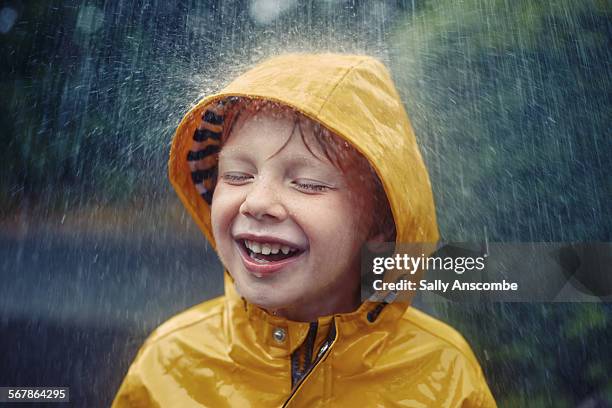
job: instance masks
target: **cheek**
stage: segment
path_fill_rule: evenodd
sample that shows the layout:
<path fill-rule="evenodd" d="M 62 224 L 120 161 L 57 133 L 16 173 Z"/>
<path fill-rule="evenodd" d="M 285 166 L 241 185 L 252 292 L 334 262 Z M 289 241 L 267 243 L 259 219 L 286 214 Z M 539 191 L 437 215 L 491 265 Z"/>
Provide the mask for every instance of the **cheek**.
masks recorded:
<path fill-rule="evenodd" d="M 211 207 L 211 222 L 213 231 L 213 235 L 216 241 L 222 241 L 229 230 L 232 221 L 238 212 L 239 206 L 240 204 L 236 195 L 224 188 L 220 186 L 215 190 Z"/>
<path fill-rule="evenodd" d="M 352 225 L 355 230 L 360 229 L 366 225 L 371 217 L 371 211 L 370 198 L 367 194 L 367 192 L 361 192 L 351 190 L 344 194 L 338 206 L 340 214 L 337 215 L 343 218 L 345 223 Z"/>
<path fill-rule="evenodd" d="M 302 224 L 308 226 L 307 234 L 310 236 L 311 241 L 323 249 L 344 250 L 346 246 L 352 246 L 353 241 L 360 239 L 363 221 L 362 212 L 361 208 L 357 207 L 355 201 L 349 199 L 348 195 L 341 195 L 335 199 L 322 202 L 317 205 L 311 205 L 304 209 L 304 213 L 308 215 L 308 220 L 303 220 Z"/>
<path fill-rule="evenodd" d="M 361 186 L 352 190 L 348 195 L 347 200 L 350 204 L 351 214 L 351 218 L 355 227 L 355 232 L 360 239 L 365 237 L 371 229 L 373 220 L 375 216 L 373 202 L 370 190 Z"/>

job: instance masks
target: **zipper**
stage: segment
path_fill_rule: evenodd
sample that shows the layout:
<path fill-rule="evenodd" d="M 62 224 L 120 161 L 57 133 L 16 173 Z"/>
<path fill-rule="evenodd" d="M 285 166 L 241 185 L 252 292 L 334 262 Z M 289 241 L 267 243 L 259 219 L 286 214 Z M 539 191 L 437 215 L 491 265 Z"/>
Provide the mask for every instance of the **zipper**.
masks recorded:
<path fill-rule="evenodd" d="M 297 385 L 312 363 L 312 355 L 318 327 L 318 322 L 311 322 L 306 338 L 302 346 L 298 347 L 291 356 L 291 379 L 292 389 Z M 300 369 L 300 356 L 304 356 L 303 365 Z"/>
<path fill-rule="evenodd" d="M 335 318 L 331 323 L 331 327 L 328 335 L 319 350 L 315 359 L 305 372 L 302 372 L 299 379 L 293 387 L 291 393 L 282 406 L 284 408 L 286 407 L 309 376 L 323 359 L 328 355 L 332 345 L 336 339 L 336 331 Z M 317 323 L 315 322 L 311 324 L 308 335 L 310 335 L 314 324 L 315 329 L 314 333 L 316 336 L 316 331 Z M 292 383 L 293 381 L 293 355 L 292 357 Z M 315 337 L 313 335 L 313 343 Z M 312 351 L 312 346 L 309 347 Z M 306 366 L 306 360 L 305 362 L 305 368 Z"/>

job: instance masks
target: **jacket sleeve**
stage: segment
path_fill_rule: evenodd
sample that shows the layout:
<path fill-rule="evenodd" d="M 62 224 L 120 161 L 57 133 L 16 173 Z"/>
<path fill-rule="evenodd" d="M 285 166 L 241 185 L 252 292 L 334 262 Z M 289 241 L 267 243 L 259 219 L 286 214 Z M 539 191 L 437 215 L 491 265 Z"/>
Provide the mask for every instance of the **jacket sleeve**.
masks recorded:
<path fill-rule="evenodd" d="M 497 408 L 497 405 L 490 391 L 486 382 L 482 378 L 482 381 L 477 386 L 477 387 L 463 403 L 460 408 Z"/>
<path fill-rule="evenodd" d="M 471 367 L 471 374 L 467 380 L 470 384 L 472 390 L 462 403 L 460 408 L 497 408 L 497 405 L 490 390 L 483 374 L 482 370 L 475 357 L 468 363 Z"/>
<path fill-rule="evenodd" d="M 111 407 L 114 408 L 159 408 L 160 406 L 155 400 L 151 393 L 148 384 L 151 372 L 145 368 L 148 366 L 147 361 L 153 358 L 154 351 L 149 343 L 145 343 L 138 353 L 135 359 L 131 365 L 115 397 Z"/>

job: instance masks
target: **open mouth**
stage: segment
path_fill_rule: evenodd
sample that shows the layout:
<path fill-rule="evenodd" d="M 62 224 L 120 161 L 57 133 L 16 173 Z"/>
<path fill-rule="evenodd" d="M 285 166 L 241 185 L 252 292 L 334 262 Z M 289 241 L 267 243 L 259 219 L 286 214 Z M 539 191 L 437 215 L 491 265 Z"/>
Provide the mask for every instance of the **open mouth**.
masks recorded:
<path fill-rule="evenodd" d="M 242 239 L 238 241 L 238 242 L 249 258 L 256 262 L 261 264 L 272 263 L 282 261 L 299 256 L 304 251 L 297 248 L 287 245 L 275 243 L 265 243 Z"/>

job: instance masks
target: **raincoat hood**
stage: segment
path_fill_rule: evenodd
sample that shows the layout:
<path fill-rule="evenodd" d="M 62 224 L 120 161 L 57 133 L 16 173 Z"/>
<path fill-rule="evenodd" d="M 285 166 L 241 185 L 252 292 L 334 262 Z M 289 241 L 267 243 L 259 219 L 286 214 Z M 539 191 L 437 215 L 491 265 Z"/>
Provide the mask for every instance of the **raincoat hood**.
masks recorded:
<path fill-rule="evenodd" d="M 323 125 L 350 143 L 367 158 L 382 182 L 392 209 L 397 231 L 396 241 L 401 243 L 422 242 L 435 242 L 439 239 L 430 181 L 408 118 L 388 71 L 382 63 L 372 57 L 355 55 L 319 54 L 314 55 L 294 54 L 269 59 L 236 79 L 219 93 L 206 97 L 187 113 L 177 129 L 172 146 L 169 164 L 169 178 L 183 203 L 213 247 L 215 246 L 210 219 L 210 201 L 213 185 L 205 186 L 187 159 L 189 155 L 202 161 L 204 155 L 197 154 L 217 142 L 223 129 L 223 103 L 233 96 L 268 99 L 290 106 Z M 197 150 L 192 147 L 198 129 L 210 131 L 208 141 Z M 206 168 L 212 175 L 214 165 Z"/>
<path fill-rule="evenodd" d="M 113 406 L 388 406 L 402 401 L 409 407 L 495 407 L 477 361 L 466 342 L 453 329 L 400 301 L 388 304 L 365 302 L 355 312 L 322 317 L 314 322 L 296 322 L 272 315 L 241 298 L 235 290 L 230 277 L 226 272 L 225 296 L 205 302 L 172 318 L 153 333 L 142 348 L 127 374 Z M 292 54 L 269 59 L 239 77 L 219 93 L 206 97 L 185 115 L 178 128 L 172 144 L 169 165 L 170 180 L 184 205 L 214 248 L 210 211 L 216 177 L 216 161 L 228 102 L 233 97 L 268 99 L 291 107 L 321 124 L 351 144 L 368 160 L 383 184 L 394 217 L 397 243 L 437 242 L 438 232 L 430 182 L 409 121 L 389 73 L 381 62 L 368 56 L 324 54 Z"/>
<path fill-rule="evenodd" d="M 269 59 L 239 77 L 220 92 L 203 99 L 185 115 L 175 134 L 169 159 L 169 178 L 181 200 L 212 246 L 216 247 L 211 224 L 210 208 L 216 181 L 216 159 L 225 122 L 230 122 L 232 101 L 239 97 L 271 100 L 293 108 L 309 118 L 319 123 L 348 142 L 366 158 L 381 180 L 394 218 L 397 243 L 435 243 L 438 239 L 438 229 L 430 181 L 406 112 L 388 71 L 380 61 L 369 56 L 328 54 L 290 54 Z M 410 301 L 404 295 L 403 304 L 394 306 L 404 310 Z M 387 293 L 377 292 L 375 299 L 382 300 Z M 232 284 L 231 276 L 226 276 L 226 286 Z M 226 287 L 226 293 L 233 294 L 232 289 Z M 387 273 L 387 280 L 396 280 Z"/>

